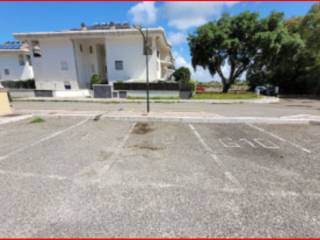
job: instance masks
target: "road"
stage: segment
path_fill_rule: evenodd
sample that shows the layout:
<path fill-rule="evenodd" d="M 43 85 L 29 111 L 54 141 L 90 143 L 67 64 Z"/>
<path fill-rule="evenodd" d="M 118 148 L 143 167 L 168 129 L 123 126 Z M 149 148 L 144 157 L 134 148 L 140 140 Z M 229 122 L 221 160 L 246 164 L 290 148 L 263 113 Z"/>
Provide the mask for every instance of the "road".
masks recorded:
<path fill-rule="evenodd" d="M 151 111 L 158 112 L 165 112 L 169 111 L 176 112 L 204 112 L 213 113 L 224 116 L 239 116 L 276 117 L 303 114 L 320 115 L 320 100 L 312 100 L 304 99 L 306 100 L 292 99 L 282 99 L 279 103 L 269 104 L 220 104 L 198 103 L 151 103 Z M 81 111 L 133 111 L 140 112 L 145 111 L 146 107 L 144 103 L 120 103 L 116 104 L 110 103 L 83 103 L 61 102 L 14 102 L 13 106 L 16 111 L 23 110 L 58 110 Z"/>
<path fill-rule="evenodd" d="M 117 121 L 103 118 L 54 116 L 46 116 L 43 123 L 30 124 L 30 119 L 0 125 L 0 185 L 1 189 L 0 208 L 0 237 L 228 237 L 320 237 L 320 147 L 320 125 L 232 124 L 141 122 Z M 66 108 L 88 110 L 117 108 L 144 107 L 140 105 L 105 105 L 70 104 L 62 105 L 48 104 L 52 108 Z M 315 114 L 317 107 L 293 106 L 288 114 Z M 269 114 L 275 107 L 274 115 L 281 114 L 281 105 L 273 105 L 263 108 L 259 105 L 246 106 Z M 41 108 L 41 103 L 14 103 L 15 108 Z M 209 105 L 213 111 L 222 111 L 226 114 L 232 106 Z M 173 104 L 162 104 L 153 106 L 169 112 Z M 200 111 L 209 106 L 198 105 L 193 108 Z M 246 107 L 242 104 L 232 107 L 236 109 Z"/>

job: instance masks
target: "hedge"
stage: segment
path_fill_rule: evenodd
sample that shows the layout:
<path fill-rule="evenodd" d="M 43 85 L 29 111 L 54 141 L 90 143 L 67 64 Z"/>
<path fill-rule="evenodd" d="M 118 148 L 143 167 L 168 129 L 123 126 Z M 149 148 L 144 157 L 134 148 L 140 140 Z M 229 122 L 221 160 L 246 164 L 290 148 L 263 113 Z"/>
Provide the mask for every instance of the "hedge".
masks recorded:
<path fill-rule="evenodd" d="M 146 90 L 147 85 L 145 84 L 147 83 L 137 83 L 139 82 L 132 83 L 116 82 L 112 85 L 114 86 L 114 90 Z M 178 83 L 166 82 L 158 82 L 156 83 L 149 83 L 149 89 L 152 90 L 162 90 L 177 91 L 180 89 Z"/>
<path fill-rule="evenodd" d="M 1 81 L 2 86 L 6 88 L 17 89 L 35 89 L 35 83 L 34 79 L 31 79 L 27 80 L 23 80 L 15 81 L 11 80 L 7 81 Z"/>

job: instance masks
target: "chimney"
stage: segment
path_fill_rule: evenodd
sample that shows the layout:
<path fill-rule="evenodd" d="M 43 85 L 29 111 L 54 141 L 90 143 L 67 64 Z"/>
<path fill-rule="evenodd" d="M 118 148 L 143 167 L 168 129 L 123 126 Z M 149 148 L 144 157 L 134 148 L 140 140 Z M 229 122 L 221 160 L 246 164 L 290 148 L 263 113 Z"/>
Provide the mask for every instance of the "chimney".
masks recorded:
<path fill-rule="evenodd" d="M 87 25 L 86 27 L 85 23 L 81 23 L 81 30 L 87 30 Z"/>

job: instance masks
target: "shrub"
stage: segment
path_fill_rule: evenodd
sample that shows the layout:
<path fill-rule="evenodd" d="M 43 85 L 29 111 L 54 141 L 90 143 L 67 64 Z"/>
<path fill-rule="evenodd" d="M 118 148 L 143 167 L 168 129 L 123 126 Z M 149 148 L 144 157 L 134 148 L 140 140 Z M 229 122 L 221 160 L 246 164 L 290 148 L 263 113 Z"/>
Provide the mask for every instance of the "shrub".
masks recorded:
<path fill-rule="evenodd" d="M 146 83 L 142 82 L 127 82 L 129 83 L 121 82 L 115 82 L 113 85 L 115 90 L 146 90 Z M 152 82 L 154 83 L 149 83 L 149 89 L 152 90 L 179 90 L 179 85 L 178 83 L 166 82 L 158 82 L 156 83 Z"/>
<path fill-rule="evenodd" d="M 195 90 L 196 82 L 194 81 L 189 81 L 187 82 L 181 82 L 179 88 L 180 91 L 190 91 L 194 92 Z"/>
<path fill-rule="evenodd" d="M 29 79 L 27 80 L 23 80 L 15 81 L 11 80 L 5 81 L 1 81 L 1 83 L 5 88 L 18 89 L 35 89 L 35 80 L 33 79 Z"/>
<path fill-rule="evenodd" d="M 91 85 L 91 89 L 93 85 L 96 84 L 101 84 L 102 82 L 101 77 L 97 74 L 93 74 L 90 81 Z"/>
<path fill-rule="evenodd" d="M 191 77 L 191 75 L 190 70 L 186 67 L 181 67 L 174 71 L 173 75 L 175 79 L 175 81 L 180 82 L 189 82 Z"/>

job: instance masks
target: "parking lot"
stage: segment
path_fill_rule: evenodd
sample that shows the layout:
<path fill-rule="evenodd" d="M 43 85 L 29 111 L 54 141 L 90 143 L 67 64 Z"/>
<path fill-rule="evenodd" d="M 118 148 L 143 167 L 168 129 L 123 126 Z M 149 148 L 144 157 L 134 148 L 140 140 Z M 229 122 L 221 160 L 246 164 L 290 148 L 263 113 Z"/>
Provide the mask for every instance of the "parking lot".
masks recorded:
<path fill-rule="evenodd" d="M 30 119 L 0 125 L 0 185 L 1 189 L 0 208 L 0 237 L 8 237 L 198 237 L 314 237 L 320 235 L 320 125 L 230 124 L 116 121 L 100 117 L 86 117 L 46 116 L 43 123 L 30 123 Z"/>

